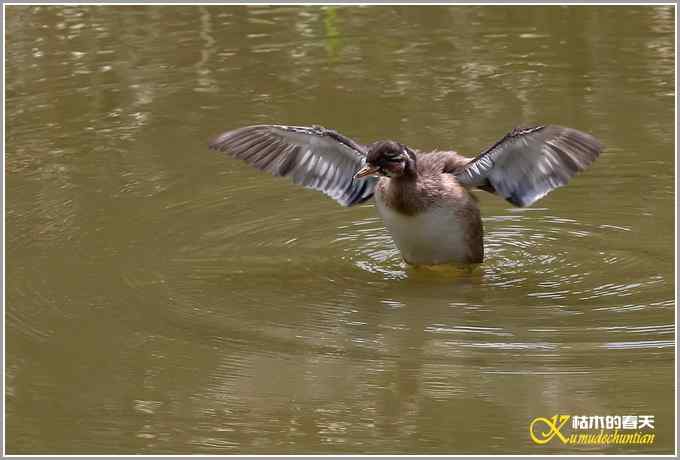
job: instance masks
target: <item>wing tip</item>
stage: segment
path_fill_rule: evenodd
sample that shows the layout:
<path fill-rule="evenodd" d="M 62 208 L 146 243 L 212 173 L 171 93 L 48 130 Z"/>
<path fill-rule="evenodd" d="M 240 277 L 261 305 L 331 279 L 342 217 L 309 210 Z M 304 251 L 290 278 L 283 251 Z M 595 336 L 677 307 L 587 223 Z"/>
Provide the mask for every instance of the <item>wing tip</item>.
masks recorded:
<path fill-rule="evenodd" d="M 214 137 L 209 141 L 208 145 L 208 149 L 213 150 L 221 150 L 221 147 L 224 141 L 224 137 L 229 133 L 223 133 L 219 135 Z"/>

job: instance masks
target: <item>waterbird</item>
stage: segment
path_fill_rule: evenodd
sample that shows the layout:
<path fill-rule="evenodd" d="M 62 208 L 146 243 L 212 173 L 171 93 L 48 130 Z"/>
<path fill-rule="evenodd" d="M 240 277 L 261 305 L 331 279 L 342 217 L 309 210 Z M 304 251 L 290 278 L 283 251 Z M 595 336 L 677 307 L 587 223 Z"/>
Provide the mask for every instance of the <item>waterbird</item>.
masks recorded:
<path fill-rule="evenodd" d="M 554 125 L 539 125 L 515 128 L 475 157 L 469 158 L 452 151 L 422 152 L 393 140 L 382 140 L 367 144 L 362 144 L 334 130 L 318 126 L 253 125 L 231 130 L 216 137 L 209 145 L 211 149 L 227 153 L 275 176 L 289 177 L 295 183 L 324 193 L 345 207 L 357 205 L 374 197 L 377 210 L 406 263 L 417 266 L 476 264 L 482 263 L 484 258 L 483 229 L 478 200 L 470 191 L 476 189 L 499 195 L 518 208 L 529 206 L 556 188 L 565 185 L 577 173 L 590 166 L 603 150 L 603 145 L 590 134 L 571 128 Z"/>

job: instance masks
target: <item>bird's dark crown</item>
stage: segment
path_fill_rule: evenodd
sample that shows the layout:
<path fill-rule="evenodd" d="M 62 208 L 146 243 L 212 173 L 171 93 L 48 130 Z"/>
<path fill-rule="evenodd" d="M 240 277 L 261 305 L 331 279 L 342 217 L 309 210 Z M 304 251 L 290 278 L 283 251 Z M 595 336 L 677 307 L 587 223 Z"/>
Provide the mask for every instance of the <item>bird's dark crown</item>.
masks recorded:
<path fill-rule="evenodd" d="M 405 160 L 404 156 L 410 156 L 407 148 L 398 142 L 389 140 L 385 140 L 373 143 L 367 155 L 367 162 L 377 166 L 396 161 L 401 161 Z"/>

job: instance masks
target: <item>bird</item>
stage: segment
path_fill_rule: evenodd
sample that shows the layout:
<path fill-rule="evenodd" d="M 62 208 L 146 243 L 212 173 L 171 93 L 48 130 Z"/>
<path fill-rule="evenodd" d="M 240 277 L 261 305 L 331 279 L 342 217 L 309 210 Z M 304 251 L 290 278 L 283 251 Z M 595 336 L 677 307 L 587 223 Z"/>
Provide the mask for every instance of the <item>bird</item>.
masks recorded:
<path fill-rule="evenodd" d="M 376 208 L 405 262 L 411 266 L 466 265 L 481 264 L 484 260 L 483 228 L 478 199 L 471 191 L 480 190 L 500 196 L 516 207 L 529 206 L 556 188 L 567 184 L 572 177 L 592 164 L 604 149 L 603 144 L 592 135 L 569 127 L 547 124 L 515 128 L 474 157 L 466 157 L 454 151 L 442 150 L 424 152 L 392 140 L 381 140 L 368 144 L 362 144 L 334 130 L 319 126 L 251 125 L 224 132 L 208 143 L 210 149 L 226 153 L 272 175 L 291 178 L 293 183 L 322 192 L 343 206 L 350 207 L 374 199 Z"/>

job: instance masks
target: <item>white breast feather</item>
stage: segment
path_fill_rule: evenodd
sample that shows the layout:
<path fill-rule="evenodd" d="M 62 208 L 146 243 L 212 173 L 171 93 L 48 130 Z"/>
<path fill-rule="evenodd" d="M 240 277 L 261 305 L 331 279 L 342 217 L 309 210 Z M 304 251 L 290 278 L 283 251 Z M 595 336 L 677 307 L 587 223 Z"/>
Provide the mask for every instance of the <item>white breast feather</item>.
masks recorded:
<path fill-rule="evenodd" d="M 385 206 L 378 192 L 376 192 L 376 206 L 396 244 L 407 262 L 418 265 L 430 265 L 457 262 L 465 262 L 467 257 L 465 234 L 466 227 L 457 215 L 454 208 L 450 206 L 433 207 L 423 212 L 410 216 L 399 213 Z"/>

